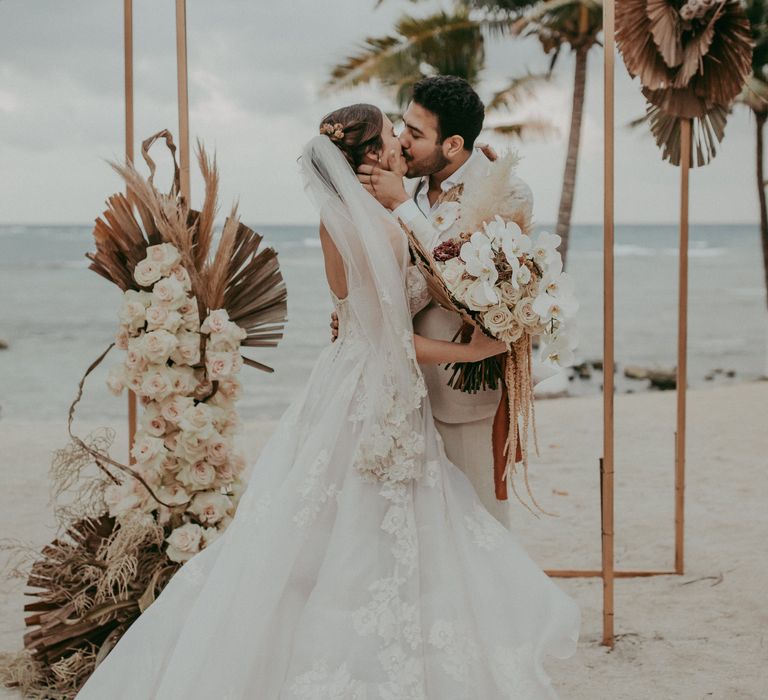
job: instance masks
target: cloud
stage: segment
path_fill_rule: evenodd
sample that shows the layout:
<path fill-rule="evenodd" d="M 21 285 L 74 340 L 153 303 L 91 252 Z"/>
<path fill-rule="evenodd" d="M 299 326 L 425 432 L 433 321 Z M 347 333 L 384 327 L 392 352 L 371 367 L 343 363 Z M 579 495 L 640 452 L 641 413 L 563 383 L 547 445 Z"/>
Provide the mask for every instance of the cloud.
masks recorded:
<path fill-rule="evenodd" d="M 386 34 L 400 13 L 426 11 L 405 0 L 390 0 L 374 11 L 374 0 L 295 0 L 289 3 L 230 1 L 225 3 L 189 2 L 187 13 L 191 144 L 198 135 L 211 151 L 216 150 L 222 177 L 222 212 L 239 193 L 243 219 L 253 223 L 313 222 L 317 216 L 303 194 L 294 161 L 323 114 L 345 102 L 370 101 L 389 109 L 392 99 L 372 85 L 330 95 L 321 91 L 331 66 L 347 57 L 366 36 Z M 0 207 L 0 221 L 62 223 L 90 221 L 100 213 L 104 197 L 123 186 L 102 159 L 123 156 L 123 15 L 120 3 L 96 3 L 85 0 L 5 0 L 0 5 L 0 186 L 4 194 Z M 616 55 L 616 164 L 617 220 L 675 221 L 678 171 L 663 163 L 651 137 L 623 128 L 627 121 L 644 112 L 637 82 L 629 79 Z M 134 0 L 136 143 L 164 127 L 177 133 L 174 3 Z M 729 122 L 726 139 L 715 162 L 694 175 L 694 220 L 755 221 L 757 214 L 755 188 L 751 180 L 754 140 L 747 113 L 738 111 Z M 559 59 L 555 77 L 519 113 L 547 115 L 558 127 L 558 136 L 515 145 L 524 157 L 519 170 L 536 192 L 538 221 L 551 221 L 556 217 L 569 123 L 574 58 L 566 52 Z M 602 217 L 602 62 L 599 48 L 591 52 L 574 215 L 576 222 L 596 222 Z M 549 61 L 535 39 L 490 41 L 482 94 L 485 98 L 508 79 L 527 70 L 544 71 Z M 157 180 L 170 176 L 167 162 L 161 162 Z M 193 162 L 193 198 L 201 193 Z M 510 142 L 488 137 L 501 148 Z"/>

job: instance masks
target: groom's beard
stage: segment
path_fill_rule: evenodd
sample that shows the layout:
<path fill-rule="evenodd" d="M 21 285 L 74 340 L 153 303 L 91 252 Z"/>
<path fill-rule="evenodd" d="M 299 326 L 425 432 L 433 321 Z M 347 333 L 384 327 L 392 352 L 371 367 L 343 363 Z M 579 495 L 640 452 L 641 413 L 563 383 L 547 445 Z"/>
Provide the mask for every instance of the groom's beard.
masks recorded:
<path fill-rule="evenodd" d="M 436 148 L 428 157 L 417 162 L 409 159 L 409 153 L 404 153 L 408 169 L 406 173 L 406 177 L 411 178 L 424 176 L 433 174 L 440 171 L 449 164 L 449 160 L 444 156 L 441 148 Z"/>

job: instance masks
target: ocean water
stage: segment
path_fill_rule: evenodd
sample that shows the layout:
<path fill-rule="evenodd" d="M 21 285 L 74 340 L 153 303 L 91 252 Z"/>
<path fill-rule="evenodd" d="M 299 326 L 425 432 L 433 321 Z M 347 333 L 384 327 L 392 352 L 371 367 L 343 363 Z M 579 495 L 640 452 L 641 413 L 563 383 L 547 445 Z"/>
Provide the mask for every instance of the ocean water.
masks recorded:
<path fill-rule="evenodd" d="M 88 269 L 84 253 L 92 249 L 91 226 L 5 226 L 0 226 L 0 336 L 10 347 L 0 351 L 0 418 L 64 420 L 79 380 L 88 366 L 112 340 L 116 329 L 120 290 Z M 765 373 L 767 319 L 758 230 L 756 226 L 716 225 L 691 228 L 689 275 L 689 386 L 711 384 L 705 377 L 715 369 L 725 370 L 715 376 L 714 383 L 749 380 Z M 279 417 L 306 381 L 317 354 L 329 340 L 331 303 L 324 277 L 320 247 L 315 227 L 253 225 L 277 251 L 288 290 L 288 323 L 280 347 L 248 352 L 250 356 L 276 368 L 272 375 L 245 366 L 242 371 L 245 391 L 239 405 L 244 418 Z M 621 374 L 626 364 L 674 368 L 676 357 L 677 293 L 677 230 L 675 226 L 625 225 L 616 227 L 616 330 L 617 391 L 644 391 L 646 382 L 624 380 Z M 602 356 L 602 226 L 575 226 L 568 261 L 581 305 L 577 320 L 580 359 L 596 359 Z M 108 366 L 121 360 L 121 351 L 113 349 L 102 366 L 90 376 L 77 414 L 84 419 L 109 421 L 125 417 L 125 398 L 111 396 L 103 384 Z M 574 379 L 570 386 L 573 394 L 600 391 L 600 374 L 589 380 Z"/>

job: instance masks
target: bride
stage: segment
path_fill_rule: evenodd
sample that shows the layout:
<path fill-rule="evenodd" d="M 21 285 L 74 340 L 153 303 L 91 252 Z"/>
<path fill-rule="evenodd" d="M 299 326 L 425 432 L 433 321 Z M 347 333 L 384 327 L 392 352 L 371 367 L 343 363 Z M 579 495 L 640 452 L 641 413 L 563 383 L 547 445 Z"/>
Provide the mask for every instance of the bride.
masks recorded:
<path fill-rule="evenodd" d="M 400 148 L 389 120 L 375 106 L 354 104 L 327 116 L 299 159 L 306 190 L 318 207 L 326 275 L 339 321 L 338 339 L 321 352 L 303 391 L 290 405 L 253 466 L 249 482 L 227 531 L 183 566 L 95 670 L 76 697 L 80 700 L 171 700 L 213 698 L 220 700 L 533 700 L 558 697 L 542 665 L 545 654 L 565 659 L 574 653 L 579 635 L 580 609 L 531 559 L 512 536 L 482 505 L 466 475 L 448 460 L 433 421 L 419 363 L 479 360 L 503 352 L 504 346 L 477 331 L 466 345 L 415 336 L 411 323 L 409 259 L 406 240 L 394 218 L 358 183 L 355 168 Z"/>

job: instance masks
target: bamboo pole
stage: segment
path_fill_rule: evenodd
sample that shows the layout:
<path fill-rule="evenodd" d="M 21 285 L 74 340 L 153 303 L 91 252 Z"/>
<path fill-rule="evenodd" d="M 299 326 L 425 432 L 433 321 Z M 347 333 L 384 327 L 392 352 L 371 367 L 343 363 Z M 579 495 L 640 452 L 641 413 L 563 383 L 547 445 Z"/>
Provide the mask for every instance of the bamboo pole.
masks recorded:
<path fill-rule="evenodd" d="M 614 55 L 615 47 L 614 0 L 607 0 L 603 4 L 604 61 L 604 197 L 603 302 L 604 347 L 603 352 L 603 412 L 604 416 L 603 435 L 603 456 L 600 463 L 603 595 L 603 632 L 602 645 L 614 647 L 614 454 L 614 127 Z"/>
<path fill-rule="evenodd" d="M 132 0 L 124 0 L 123 4 L 124 16 L 124 75 L 125 139 L 125 152 L 126 160 L 133 163 L 134 157 L 134 118 L 133 89 L 133 5 Z M 129 464 L 134 464 L 135 460 L 132 455 L 132 450 L 135 439 L 137 416 L 136 410 L 137 406 L 136 396 L 134 392 L 129 390 L 127 398 L 128 404 L 128 442 Z M 129 188 L 126 187 L 126 195 Z"/>
<path fill-rule="evenodd" d="M 687 369 L 687 325 L 688 303 L 688 251 L 689 229 L 689 177 L 692 141 L 692 119 L 683 119 L 681 122 L 680 211 L 679 268 L 678 350 L 676 387 L 677 409 L 677 421 L 675 437 L 675 572 L 683 575 L 684 567 L 684 499 L 686 428 Z"/>
<path fill-rule="evenodd" d="M 186 19 L 186 0 L 176 0 L 176 30 L 177 64 L 178 110 L 179 132 L 180 180 L 180 186 L 181 192 L 188 205 L 190 202 L 190 170 L 189 147 L 189 114 L 188 91 L 187 52 Z"/>

